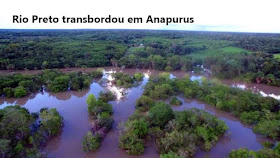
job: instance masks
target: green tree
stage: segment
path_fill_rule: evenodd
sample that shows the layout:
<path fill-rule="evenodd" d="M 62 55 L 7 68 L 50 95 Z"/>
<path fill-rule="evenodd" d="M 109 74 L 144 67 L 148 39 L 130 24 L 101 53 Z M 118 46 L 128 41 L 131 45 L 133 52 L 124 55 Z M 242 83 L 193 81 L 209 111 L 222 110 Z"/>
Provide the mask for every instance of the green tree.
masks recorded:
<path fill-rule="evenodd" d="M 94 151 L 98 149 L 100 145 L 101 138 L 99 134 L 97 134 L 93 135 L 92 132 L 88 132 L 84 137 L 82 142 L 83 150 L 84 151 L 88 152 L 89 151 Z"/>
<path fill-rule="evenodd" d="M 136 100 L 136 106 L 135 104 L 136 109 L 142 111 L 146 111 L 150 109 L 155 103 L 152 99 L 146 96 L 141 96 L 140 98 Z"/>
<path fill-rule="evenodd" d="M 3 158 L 7 157 L 11 157 L 12 155 L 11 151 L 12 152 L 11 144 L 10 146 L 11 141 L 9 140 L 4 139 L 0 139 L 0 156 Z"/>
<path fill-rule="evenodd" d="M 94 95 L 93 94 L 89 94 L 87 98 L 86 102 L 88 105 L 88 111 L 91 112 L 96 104 L 96 100 Z"/>
<path fill-rule="evenodd" d="M 173 119 L 174 117 L 173 111 L 170 105 L 166 104 L 162 102 L 159 102 L 149 110 L 148 116 L 152 125 L 163 127 L 167 124 L 167 122 Z"/>
<path fill-rule="evenodd" d="M 24 87 L 20 86 L 16 88 L 15 87 L 14 93 L 14 97 L 15 97 L 19 98 L 27 95 L 27 93 Z"/>
<path fill-rule="evenodd" d="M 49 87 L 51 91 L 56 92 L 64 91 L 68 89 L 69 82 L 70 80 L 69 76 L 63 75 L 61 76 L 59 76 L 54 79 L 54 81 L 50 82 L 50 83 Z"/>

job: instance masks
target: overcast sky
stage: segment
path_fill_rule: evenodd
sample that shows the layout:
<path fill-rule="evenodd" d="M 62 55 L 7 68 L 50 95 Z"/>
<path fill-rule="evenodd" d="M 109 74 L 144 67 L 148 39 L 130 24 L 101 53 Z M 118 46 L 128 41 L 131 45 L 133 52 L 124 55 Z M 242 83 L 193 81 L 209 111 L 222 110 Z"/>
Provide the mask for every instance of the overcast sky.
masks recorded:
<path fill-rule="evenodd" d="M 128 0 L 78 0 L 74 1 L 66 0 L 2 0 L 0 7 L 0 28 L 11 29 L 79 29 L 83 28 L 102 29 L 159 29 L 182 30 L 218 31 L 251 32 L 269 32 L 280 33 L 280 17 L 279 8 L 280 4 L 279 0 L 194 0 L 171 0 L 167 1 L 145 0 L 138 1 Z M 174 24 L 166 26 L 165 24 L 146 24 L 145 22 L 141 24 L 131 24 L 127 23 L 123 24 L 63 24 L 61 20 L 61 16 L 78 17 L 83 17 L 89 14 L 94 17 L 102 17 L 110 15 L 117 17 L 141 17 L 145 20 L 148 15 L 152 15 L 154 17 L 194 17 L 194 24 Z M 13 15 L 22 15 L 23 17 L 27 17 L 31 20 L 31 15 L 46 16 L 51 16 L 60 18 L 60 22 L 57 24 L 32 23 L 30 21 L 26 24 L 13 24 L 12 19 Z"/>

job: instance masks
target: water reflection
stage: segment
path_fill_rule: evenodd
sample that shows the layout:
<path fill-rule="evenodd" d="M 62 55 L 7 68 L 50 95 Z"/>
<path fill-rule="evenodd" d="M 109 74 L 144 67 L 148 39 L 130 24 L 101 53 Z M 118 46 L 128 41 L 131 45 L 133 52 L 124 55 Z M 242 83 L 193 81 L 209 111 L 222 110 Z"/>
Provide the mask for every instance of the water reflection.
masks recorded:
<path fill-rule="evenodd" d="M 128 92 L 124 88 L 118 87 L 112 82 L 115 80 L 113 76 L 112 75 L 113 73 L 117 73 L 116 72 L 115 70 L 110 70 L 108 71 L 104 70 L 103 73 L 102 82 L 103 86 L 104 86 L 111 92 L 116 96 L 116 100 L 119 101 L 122 99 L 124 99 L 124 95 Z"/>
<path fill-rule="evenodd" d="M 58 93 L 51 93 L 44 91 L 33 94 L 19 99 L 0 97 L 0 108 L 3 108 L 8 105 L 21 104 L 32 112 L 38 112 L 42 107 L 57 108 L 58 112 L 64 117 L 64 125 L 62 134 L 50 141 L 45 149 L 47 152 L 49 157 L 117 157 L 115 158 L 131 157 L 118 148 L 118 132 L 117 125 L 119 122 L 126 121 L 129 116 L 135 111 L 135 102 L 143 94 L 143 86 L 147 83 L 150 76 L 157 75 L 161 72 L 160 71 L 140 69 L 132 69 L 106 68 L 103 77 L 92 82 L 89 88 L 83 91 L 69 91 Z M 253 133 L 251 127 L 240 123 L 239 120 L 225 112 L 220 111 L 215 109 L 215 107 L 193 100 L 187 100 L 181 97 L 178 98 L 183 101 L 184 105 L 174 107 L 174 110 L 183 110 L 186 108 L 198 108 L 203 109 L 225 121 L 229 127 L 229 130 L 219 140 L 210 152 L 198 151 L 194 157 L 200 157 L 207 156 L 216 158 L 217 157 L 225 157 L 228 152 L 232 149 L 236 149 L 240 147 L 246 147 L 252 150 L 257 150 L 261 148 L 261 144 L 264 140 L 263 138 Z M 84 135 L 90 128 L 86 102 L 86 98 L 88 94 L 93 93 L 97 99 L 99 91 L 107 91 L 107 90 L 111 91 L 117 95 L 118 100 L 110 102 L 113 106 L 113 118 L 115 122 L 111 131 L 106 136 L 100 148 L 95 152 L 84 153 L 82 150 L 81 141 Z M 112 73 L 121 71 L 130 75 L 132 75 L 137 72 L 143 73 L 145 77 L 139 86 L 128 89 L 123 89 L 115 86 L 113 83 Z M 278 88 L 264 85 L 250 84 L 245 84 L 234 81 L 221 81 L 230 86 L 234 85 L 240 88 L 249 89 L 256 93 L 273 94 L 277 97 L 279 97 L 280 89 Z M 159 157 L 153 143 L 149 142 L 146 146 L 145 153 L 138 157 Z M 182 71 L 174 71 L 172 73 L 173 77 L 183 77 L 186 73 Z M 200 75 L 190 75 L 192 80 L 202 80 Z"/>
<path fill-rule="evenodd" d="M 227 80 L 221 80 L 222 83 L 229 86 L 237 88 L 244 90 L 249 90 L 253 92 L 261 95 L 264 97 L 270 97 L 274 98 L 278 100 L 280 100 L 280 87 L 274 87 L 262 84 L 251 83 L 247 83 L 239 81 Z M 193 81 L 197 81 L 201 82 L 202 77 L 205 77 L 209 79 L 213 79 L 209 76 L 205 76 L 195 75 L 191 74 L 190 79 Z M 181 74 L 180 76 L 182 76 Z"/>
<path fill-rule="evenodd" d="M 197 150 L 199 151 L 195 154 L 195 157 L 204 157 L 206 156 L 215 158 L 220 157 L 226 157 L 229 152 L 233 149 L 237 149 L 241 147 L 247 148 L 251 150 L 258 150 L 262 148 L 263 148 L 261 144 L 261 143 L 267 141 L 263 137 L 254 133 L 253 132 L 251 126 L 245 125 L 243 124 L 237 119 L 228 113 L 223 111 L 218 110 L 212 106 L 203 103 L 195 100 L 188 100 L 181 97 L 177 97 L 184 103 L 180 106 L 174 106 L 173 109 L 177 111 L 181 111 L 185 109 L 194 108 L 202 109 L 213 115 L 217 116 L 217 117 L 225 122 L 229 128 L 229 129 L 223 136 L 219 138 L 219 140 L 216 144 L 211 150 L 206 152 L 201 150 Z"/>
<path fill-rule="evenodd" d="M 202 76 L 190 76 L 190 80 L 193 81 L 197 81 L 201 82 L 202 78 Z"/>
<path fill-rule="evenodd" d="M 274 98 L 278 100 L 280 100 L 280 90 L 279 92 L 280 88 L 278 87 L 273 87 L 265 85 L 257 84 L 248 84 L 242 83 L 244 84 L 237 83 L 233 83 L 232 82 L 231 87 L 235 87 L 243 90 L 249 90 L 255 93 L 257 93 L 263 96 L 264 97 L 270 97 Z M 228 81 L 227 82 L 228 84 Z"/>
<path fill-rule="evenodd" d="M 72 95 L 71 96 L 71 92 L 69 89 L 68 91 L 55 93 L 51 92 L 48 93 L 50 97 L 53 97 L 59 100 L 64 100 L 62 101 L 69 100 L 70 99 Z"/>
<path fill-rule="evenodd" d="M 267 94 L 262 91 L 260 91 L 260 94 L 265 97 L 270 97 L 274 98 L 278 100 L 280 100 L 280 95 L 271 94 Z"/>

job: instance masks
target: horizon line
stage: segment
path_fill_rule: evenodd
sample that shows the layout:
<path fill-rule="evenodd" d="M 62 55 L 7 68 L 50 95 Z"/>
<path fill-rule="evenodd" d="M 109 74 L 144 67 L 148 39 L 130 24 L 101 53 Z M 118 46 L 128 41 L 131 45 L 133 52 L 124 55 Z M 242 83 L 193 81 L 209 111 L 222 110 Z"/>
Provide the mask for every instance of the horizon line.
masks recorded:
<path fill-rule="evenodd" d="M 204 30 L 189 30 L 171 29 L 138 29 L 128 28 L 130 29 L 120 28 L 116 29 L 110 28 L 77 28 L 50 28 L 46 29 L 38 28 L 0 28 L 0 30 L 134 30 L 151 31 L 178 31 L 201 32 L 209 32 L 226 33 L 245 33 L 262 34 L 280 34 L 280 32 L 256 32 L 238 31 L 222 31 L 216 30 L 212 31 Z"/>

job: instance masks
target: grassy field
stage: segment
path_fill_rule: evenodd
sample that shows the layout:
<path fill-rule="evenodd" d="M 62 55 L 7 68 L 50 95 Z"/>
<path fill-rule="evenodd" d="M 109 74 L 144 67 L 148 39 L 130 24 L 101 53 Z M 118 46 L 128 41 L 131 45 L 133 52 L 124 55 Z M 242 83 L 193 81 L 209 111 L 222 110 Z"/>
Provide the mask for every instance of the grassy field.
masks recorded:
<path fill-rule="evenodd" d="M 252 53 L 244 49 L 230 46 L 231 47 L 227 47 L 220 49 L 223 51 L 221 52 L 228 53 L 234 53 L 232 54 L 240 53 L 244 53 L 242 52 L 248 53 Z"/>
<path fill-rule="evenodd" d="M 280 54 L 274 54 L 274 58 L 280 59 Z"/>

